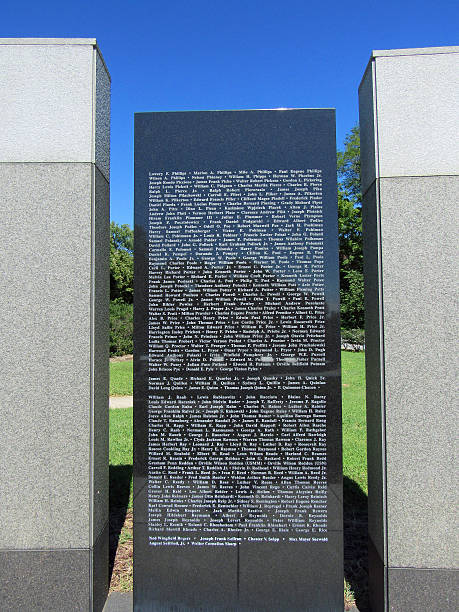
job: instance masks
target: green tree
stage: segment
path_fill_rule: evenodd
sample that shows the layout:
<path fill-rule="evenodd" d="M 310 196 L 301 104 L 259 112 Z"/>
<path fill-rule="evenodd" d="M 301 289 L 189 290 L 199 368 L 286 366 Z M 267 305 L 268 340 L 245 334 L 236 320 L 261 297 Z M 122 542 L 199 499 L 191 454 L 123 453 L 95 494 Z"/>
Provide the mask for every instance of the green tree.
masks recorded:
<path fill-rule="evenodd" d="M 119 298 L 110 302 L 110 356 L 117 355 L 132 354 L 133 350 L 133 304 L 124 303 Z"/>
<path fill-rule="evenodd" d="M 133 258 L 134 240 L 133 231 L 128 224 L 119 225 L 112 221 L 110 225 L 110 300 L 119 300 L 125 303 L 133 303 Z"/>
<path fill-rule="evenodd" d="M 338 178 L 338 219 L 340 256 L 341 316 L 342 327 L 349 329 L 354 328 L 362 328 L 364 324 L 363 275 L 362 230 L 362 197 L 360 187 L 360 138 L 359 129 L 356 125 L 346 137 L 344 143 L 344 151 L 338 151 L 337 156 Z"/>

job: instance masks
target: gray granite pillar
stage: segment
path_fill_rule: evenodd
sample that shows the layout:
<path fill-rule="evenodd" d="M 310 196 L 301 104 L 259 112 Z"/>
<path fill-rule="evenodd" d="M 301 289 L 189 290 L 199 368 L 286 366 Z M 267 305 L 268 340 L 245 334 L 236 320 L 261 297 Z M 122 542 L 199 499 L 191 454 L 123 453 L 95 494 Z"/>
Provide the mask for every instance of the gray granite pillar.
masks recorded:
<path fill-rule="evenodd" d="M 0 388 L 1 421 L 0 536 L 0 609 L 11 611 L 98 611 L 103 607 L 108 585 L 108 454 L 109 132 L 110 78 L 94 39 L 0 39 L 0 247 L 0 294 L 2 365 Z"/>
<path fill-rule="evenodd" d="M 457 296 L 459 168 L 458 93 L 459 47 L 378 51 L 373 53 L 359 89 L 364 230 L 368 447 L 370 567 L 370 595 L 373 611 L 412 612 L 419 610 L 458 611 L 457 481 Z"/>

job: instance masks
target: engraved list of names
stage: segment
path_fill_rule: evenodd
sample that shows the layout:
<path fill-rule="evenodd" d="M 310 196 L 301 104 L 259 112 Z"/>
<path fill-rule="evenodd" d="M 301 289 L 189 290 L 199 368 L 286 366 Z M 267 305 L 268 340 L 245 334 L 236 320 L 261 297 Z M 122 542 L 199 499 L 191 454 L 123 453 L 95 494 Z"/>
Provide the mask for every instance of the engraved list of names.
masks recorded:
<path fill-rule="evenodd" d="M 322 179 L 321 169 L 307 169 L 171 172 L 149 172 L 149 384 L 148 419 L 149 436 L 148 509 L 149 542 L 153 545 L 234 545 L 241 541 L 292 541 L 310 536 L 316 539 L 327 531 L 326 397 L 321 391 L 323 377 L 299 377 L 284 371 L 325 365 L 325 318 Z M 170 396 L 157 393 L 168 389 Z"/>
<path fill-rule="evenodd" d="M 136 570 L 135 609 L 239 610 L 342 610 L 342 516 L 338 258 L 334 111 L 318 110 L 141 113 L 136 115 L 135 154 L 134 411 L 134 562 Z"/>

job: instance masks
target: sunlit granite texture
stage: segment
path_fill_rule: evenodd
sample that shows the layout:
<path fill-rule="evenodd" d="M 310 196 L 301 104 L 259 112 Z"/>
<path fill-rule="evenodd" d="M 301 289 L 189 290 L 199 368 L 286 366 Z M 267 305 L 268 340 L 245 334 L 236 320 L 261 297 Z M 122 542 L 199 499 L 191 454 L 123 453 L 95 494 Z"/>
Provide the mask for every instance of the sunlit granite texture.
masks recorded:
<path fill-rule="evenodd" d="M 368 445 L 370 596 L 373 611 L 405 612 L 422 608 L 454 612 L 458 609 L 457 484 L 457 373 L 457 236 L 459 185 L 458 81 L 459 47 L 374 51 L 360 87 L 360 111 L 364 241 Z"/>
<path fill-rule="evenodd" d="M 102 610 L 108 587 L 108 437 L 109 167 L 110 78 L 94 39 L 0 39 L 0 89 L 5 95 L 0 96 L 0 189 L 2 196 L 0 231 L 3 248 L 0 267 L 1 344 L 7 356 L 0 386 L 0 403 L 2 407 L 2 456 L 0 562 L 0 608 L 7 610 Z"/>

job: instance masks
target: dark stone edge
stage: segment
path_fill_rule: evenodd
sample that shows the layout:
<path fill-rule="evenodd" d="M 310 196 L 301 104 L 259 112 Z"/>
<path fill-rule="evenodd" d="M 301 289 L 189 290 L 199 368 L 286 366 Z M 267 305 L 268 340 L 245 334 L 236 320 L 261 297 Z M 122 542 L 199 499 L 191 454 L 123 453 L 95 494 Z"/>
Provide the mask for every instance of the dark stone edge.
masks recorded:
<path fill-rule="evenodd" d="M 90 559 L 92 551 L 88 548 L 81 549 L 37 550 L 0 550 L 0 610 L 27 610 L 27 612 L 62 612 L 62 610 L 71 610 L 84 612 L 91 609 Z"/>
<path fill-rule="evenodd" d="M 38 550 L 0 550 L 0 610 L 27 610 L 27 612 L 61 612 L 65 610 L 101 612 L 106 601 L 109 585 L 108 578 L 108 561 L 109 527 L 108 521 L 91 548 Z"/>
<path fill-rule="evenodd" d="M 385 604 L 386 596 L 386 573 L 384 564 L 375 545 L 370 536 L 368 539 L 368 576 L 369 598 L 370 608 L 372 612 L 385 612 L 386 610 Z"/>
<path fill-rule="evenodd" d="M 405 568 L 389 567 L 387 572 L 388 592 L 388 611 L 393 612 L 405 612 L 409 610 L 441 610 L 441 612 L 457 612 L 459 608 L 459 569 L 429 568 Z"/>
<path fill-rule="evenodd" d="M 108 595 L 109 587 L 109 523 L 108 520 L 94 544 L 92 551 L 92 596 L 93 612 L 101 612 L 103 608 Z"/>

